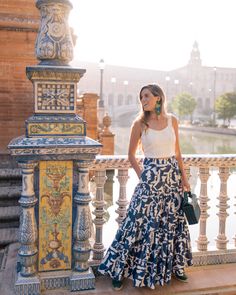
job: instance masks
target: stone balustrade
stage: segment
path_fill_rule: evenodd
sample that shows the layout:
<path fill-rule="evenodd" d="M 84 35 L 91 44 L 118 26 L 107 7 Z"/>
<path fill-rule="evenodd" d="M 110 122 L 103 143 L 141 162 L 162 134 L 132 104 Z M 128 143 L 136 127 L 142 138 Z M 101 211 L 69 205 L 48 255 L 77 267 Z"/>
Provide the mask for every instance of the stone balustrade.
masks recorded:
<path fill-rule="evenodd" d="M 236 231 L 235 229 L 234 248 L 228 246 L 228 239 L 226 235 L 226 222 L 228 215 L 227 209 L 229 208 L 227 190 L 227 184 L 230 174 L 236 166 L 236 155 L 188 155 L 183 157 L 184 163 L 188 178 L 195 177 L 191 175 L 191 168 L 198 169 L 198 176 L 200 183 L 200 191 L 198 198 L 201 210 L 201 215 L 199 223 L 198 236 L 196 241 L 197 247 L 193 254 L 194 260 L 194 265 L 218 264 L 219 263 L 236 262 Z M 93 258 L 90 264 L 97 265 L 102 258 L 105 252 L 105 248 L 103 242 L 103 236 L 108 233 L 103 233 L 103 225 L 105 221 L 104 215 L 106 214 L 104 196 L 104 185 L 106 181 L 106 170 L 118 170 L 117 175 L 119 186 L 119 197 L 116 203 L 118 207 L 115 212 L 117 213 L 116 221 L 120 224 L 126 214 L 127 206 L 129 202 L 126 196 L 126 184 L 129 177 L 127 172 L 131 167 L 129 162 L 127 156 L 103 156 L 99 155 L 90 167 L 90 169 L 95 171 L 96 192 L 93 202 L 95 209 L 93 213 L 95 217 L 93 221 L 95 226 L 95 240 L 93 248 Z M 214 249 L 209 250 L 209 240 L 207 236 L 207 229 L 209 213 L 209 186 L 210 170 L 213 168 L 218 169 L 220 188 L 215 199 L 217 202 L 216 206 L 217 208 L 218 224 L 213 224 L 217 229 L 218 234 L 215 241 L 216 241 Z M 138 163 L 142 166 L 143 157 L 137 157 Z M 234 208 L 232 211 L 236 211 Z M 234 203 L 236 204 L 236 199 Z"/>

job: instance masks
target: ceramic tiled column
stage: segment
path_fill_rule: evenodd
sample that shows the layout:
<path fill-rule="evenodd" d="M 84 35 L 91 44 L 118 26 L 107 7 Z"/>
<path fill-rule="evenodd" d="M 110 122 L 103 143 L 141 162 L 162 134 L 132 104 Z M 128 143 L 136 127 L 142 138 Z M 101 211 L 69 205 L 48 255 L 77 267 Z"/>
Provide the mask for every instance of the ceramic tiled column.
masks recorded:
<path fill-rule="evenodd" d="M 18 163 L 22 170 L 22 190 L 21 197 L 19 201 L 21 208 L 20 226 L 19 233 L 19 237 L 20 247 L 18 251 L 19 260 L 20 264 L 20 270 L 18 279 L 16 283 L 16 294 L 22 294 L 26 279 L 30 282 L 32 294 L 40 294 L 40 282 L 37 273 L 38 248 L 36 243 L 38 238 L 37 234 L 38 234 L 35 216 L 35 206 L 37 202 L 34 191 L 34 169 L 37 163 L 25 162 Z"/>
<path fill-rule="evenodd" d="M 18 289 L 18 294 L 39 294 L 32 291 L 35 279 L 39 277 L 37 286 L 39 290 L 69 287 L 72 291 L 90 289 L 95 287 L 94 275 L 88 265 L 90 246 L 88 240 L 90 236 L 91 216 L 89 209 L 90 198 L 87 185 L 88 175 L 88 165 L 100 150 L 101 145 L 86 136 L 86 123 L 76 114 L 77 84 L 86 70 L 71 67 L 67 64 L 73 59 L 73 47 L 71 33 L 68 24 L 68 16 L 72 6 L 68 0 L 37 0 L 36 5 L 41 15 L 41 23 L 36 44 L 36 55 L 39 60 L 39 65 L 26 67 L 26 73 L 33 86 L 35 107 L 33 115 L 26 120 L 26 132 L 24 136 L 12 140 L 9 146 L 11 154 L 21 163 L 23 178 L 23 192 L 20 201 L 22 208 L 22 216 L 20 224 L 20 248 L 19 252 L 21 271 L 17 277 L 16 286 L 21 284 L 22 290 Z M 39 170 L 37 174 L 38 194 L 34 197 L 32 181 L 33 177 L 32 162 L 38 162 Z M 73 192 L 76 188 L 73 178 L 74 169 L 79 162 L 79 185 L 78 192 L 74 197 Z M 35 205 L 38 199 L 37 225 L 34 217 Z M 76 217 L 73 216 L 73 201 L 77 209 Z M 74 243 L 72 235 L 72 228 L 74 228 Z M 86 189 L 83 187 L 85 181 Z M 74 225 L 71 223 L 76 220 Z"/>

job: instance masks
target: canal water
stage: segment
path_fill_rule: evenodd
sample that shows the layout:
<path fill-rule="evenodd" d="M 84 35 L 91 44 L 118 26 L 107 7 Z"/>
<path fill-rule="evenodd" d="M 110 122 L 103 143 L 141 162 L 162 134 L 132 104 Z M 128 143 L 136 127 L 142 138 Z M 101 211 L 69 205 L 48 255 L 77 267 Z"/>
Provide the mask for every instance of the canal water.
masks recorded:
<path fill-rule="evenodd" d="M 180 143 L 182 154 L 236 154 L 236 136 L 210 133 L 196 131 L 182 130 L 180 128 L 179 135 L 180 139 Z M 123 154 L 121 155 L 127 154 L 129 141 L 130 131 L 130 127 L 120 127 L 116 126 L 111 129 L 115 135 L 115 154 Z"/>
<path fill-rule="evenodd" d="M 180 138 L 181 150 L 183 154 L 229 154 L 236 153 L 236 137 L 227 135 L 221 135 L 192 131 L 180 130 Z M 220 191 L 220 182 L 217 168 L 212 168 L 210 171 L 210 175 L 208 183 L 209 210 L 208 211 L 209 217 L 207 220 L 207 237 L 209 241 L 208 249 L 211 250 L 215 249 L 215 240 L 218 234 L 219 222 L 218 214 L 219 210 L 218 206 L 219 202 L 218 198 Z M 117 215 L 116 211 L 118 207 L 117 202 L 119 195 L 119 186 L 116 175 L 113 177 L 113 198 L 111 195 L 109 190 L 105 190 L 105 197 L 107 204 L 107 210 L 106 217 L 107 221 L 104 225 L 104 241 L 105 247 L 108 247 L 114 238 L 118 226 L 116 221 Z M 226 223 L 226 235 L 229 241 L 228 248 L 234 248 L 234 239 L 236 236 L 236 217 L 235 215 L 236 193 L 235 189 L 236 173 L 235 169 L 231 169 L 231 174 L 228 181 L 228 203 L 229 207 L 227 210 L 228 215 Z M 115 154 L 126 155 L 128 150 L 130 128 L 126 127 L 113 127 L 113 131 L 115 134 Z M 132 168 L 129 171 L 129 179 L 127 183 L 127 199 L 130 200 L 132 196 L 134 189 L 138 182 L 138 178 Z M 197 168 L 191 168 L 191 174 L 192 176 L 190 180 L 191 190 L 199 196 L 200 192 L 200 182 Z M 199 235 L 199 224 L 189 226 L 193 250 L 196 250 L 196 241 Z"/>

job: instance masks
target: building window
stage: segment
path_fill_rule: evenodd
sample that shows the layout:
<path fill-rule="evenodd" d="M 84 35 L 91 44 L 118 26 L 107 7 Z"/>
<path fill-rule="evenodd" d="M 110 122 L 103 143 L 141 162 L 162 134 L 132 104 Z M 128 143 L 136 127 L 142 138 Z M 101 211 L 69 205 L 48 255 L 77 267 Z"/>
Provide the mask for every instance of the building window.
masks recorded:
<path fill-rule="evenodd" d="M 132 104 L 132 95 L 128 95 L 126 98 L 126 103 L 124 104 L 128 105 Z"/>
<path fill-rule="evenodd" d="M 107 103 L 107 98 L 105 94 L 103 92 L 102 96 L 103 102 L 104 100 L 104 105 L 107 105 L 108 101 Z"/>
<path fill-rule="evenodd" d="M 210 98 L 206 98 L 205 105 L 205 109 L 208 109 L 206 110 L 210 109 Z"/>
<path fill-rule="evenodd" d="M 108 104 L 109 106 L 113 106 L 114 104 L 114 95 L 113 94 L 109 94 L 108 97 Z"/>
<path fill-rule="evenodd" d="M 118 106 L 124 105 L 123 104 L 123 96 L 124 95 L 120 94 L 118 96 Z"/>
<path fill-rule="evenodd" d="M 197 107 L 198 109 L 202 109 L 203 106 L 202 102 L 202 98 L 198 98 L 197 103 Z"/>

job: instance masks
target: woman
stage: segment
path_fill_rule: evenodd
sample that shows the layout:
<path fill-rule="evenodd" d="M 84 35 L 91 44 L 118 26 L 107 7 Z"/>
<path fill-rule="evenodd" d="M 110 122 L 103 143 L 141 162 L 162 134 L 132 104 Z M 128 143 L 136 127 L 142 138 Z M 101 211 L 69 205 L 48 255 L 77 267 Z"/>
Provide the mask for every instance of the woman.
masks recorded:
<path fill-rule="evenodd" d="M 136 187 L 125 218 L 117 232 L 116 236 L 99 267 L 100 273 L 111 275 L 113 288 L 119 291 L 123 286 L 123 277 L 132 277 L 134 286 L 138 287 L 147 286 L 154 289 L 156 284 L 163 285 L 170 282 L 172 274 L 180 281 L 187 282 L 187 278 L 183 267 L 192 265 L 192 257 L 189 233 L 184 214 L 181 208 L 182 192 L 190 189 L 184 168 L 179 145 L 178 124 L 176 117 L 166 113 L 165 106 L 165 96 L 161 88 L 156 85 L 147 85 L 140 90 L 140 99 L 142 106 L 141 116 L 134 121 L 131 132 L 129 148 L 129 160 L 140 180 Z M 136 160 L 135 154 L 140 141 L 145 157 L 142 172 Z"/>

